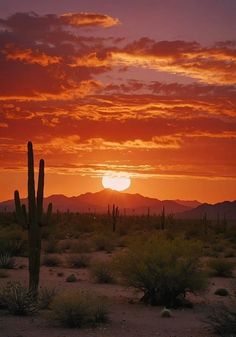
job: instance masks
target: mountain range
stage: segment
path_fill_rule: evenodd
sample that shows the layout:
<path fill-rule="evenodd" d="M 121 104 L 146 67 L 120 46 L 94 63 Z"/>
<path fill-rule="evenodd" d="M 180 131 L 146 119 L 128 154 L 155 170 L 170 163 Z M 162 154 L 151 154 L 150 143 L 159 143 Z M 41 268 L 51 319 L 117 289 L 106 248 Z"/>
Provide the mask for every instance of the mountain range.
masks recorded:
<path fill-rule="evenodd" d="M 101 213 L 107 212 L 108 204 L 111 208 L 113 204 L 119 207 L 121 213 L 129 215 L 134 214 L 140 215 L 143 214 L 147 214 L 149 208 L 150 214 L 160 214 L 164 206 L 167 214 L 171 213 L 180 218 L 187 218 L 189 219 L 202 218 L 205 213 L 207 213 L 209 219 L 216 219 L 218 213 L 221 217 L 224 215 L 229 219 L 236 219 L 236 201 L 231 202 L 227 201 L 213 205 L 204 203 L 204 205 L 195 200 L 191 201 L 181 200 L 161 200 L 154 198 L 146 197 L 139 194 L 133 194 L 114 191 L 109 189 L 105 189 L 98 192 L 82 194 L 78 196 L 69 197 L 62 195 L 52 195 L 44 199 L 44 206 L 46 207 L 52 201 L 54 211 L 59 210 L 59 211 L 84 212 L 94 212 Z M 0 202 L 0 211 L 10 211 L 14 210 L 14 200 L 7 200 L 9 201 Z M 27 199 L 23 199 L 21 202 L 27 204 Z"/>

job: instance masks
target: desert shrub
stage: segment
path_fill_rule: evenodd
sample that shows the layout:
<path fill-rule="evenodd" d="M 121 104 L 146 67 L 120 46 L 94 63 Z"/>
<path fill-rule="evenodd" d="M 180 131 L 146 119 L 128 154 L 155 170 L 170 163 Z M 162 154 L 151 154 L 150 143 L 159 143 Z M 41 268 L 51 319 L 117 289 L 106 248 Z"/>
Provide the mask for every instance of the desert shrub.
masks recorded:
<path fill-rule="evenodd" d="M 199 261 L 201 254 L 201 247 L 199 243 L 188 241 L 181 239 L 169 240 L 159 237 L 154 237 L 145 242 L 137 242 L 129 248 L 129 250 L 120 255 L 117 259 L 116 264 L 127 284 L 141 290 L 144 294 L 141 300 L 145 303 L 153 305 L 163 305 L 170 307 L 181 305 L 181 300 L 183 300 L 188 291 L 195 291 L 203 289 L 206 284 L 206 278 L 200 269 Z"/>
<path fill-rule="evenodd" d="M 91 272 L 94 279 L 99 283 L 113 283 L 114 281 L 114 277 L 111 263 L 109 262 L 99 261 L 101 262 L 97 262 L 92 265 Z"/>
<path fill-rule="evenodd" d="M 209 266 L 212 271 L 212 275 L 214 276 L 223 277 L 232 277 L 233 275 L 234 263 L 232 262 L 227 261 L 221 258 L 219 259 L 214 259 L 209 261 Z"/>
<path fill-rule="evenodd" d="M 161 317 L 166 318 L 170 318 L 171 316 L 171 311 L 169 309 L 165 308 L 161 311 Z"/>
<path fill-rule="evenodd" d="M 73 274 L 69 275 L 66 279 L 66 282 L 73 283 L 73 282 L 77 282 L 77 279 L 75 275 Z"/>
<path fill-rule="evenodd" d="M 212 310 L 212 312 L 209 317 L 209 322 L 210 324 L 214 329 L 217 334 L 222 337 L 232 337 L 236 336 L 236 308 L 228 308 L 224 306 L 223 307 Z"/>
<path fill-rule="evenodd" d="M 230 249 L 226 251 L 224 257 L 227 258 L 235 257 L 235 250 L 234 249 Z"/>
<path fill-rule="evenodd" d="M 54 239 L 50 239 L 48 240 L 50 241 L 46 242 L 44 250 L 46 254 L 48 254 L 59 253 L 60 251 L 59 247 L 58 246 L 58 242 Z"/>
<path fill-rule="evenodd" d="M 45 255 L 43 259 L 42 264 L 49 267 L 56 267 L 60 265 L 61 263 L 61 261 L 59 257 L 55 255 Z"/>
<path fill-rule="evenodd" d="M 59 277 L 63 277 L 64 275 L 64 273 L 62 272 L 58 272 L 57 275 Z"/>
<path fill-rule="evenodd" d="M 8 274 L 4 271 L 0 270 L 0 278 L 7 278 L 8 276 Z"/>
<path fill-rule="evenodd" d="M 95 326 L 98 324 L 107 322 L 108 318 L 108 311 L 103 299 L 99 298 L 98 299 L 95 295 L 79 292 L 75 293 L 66 293 L 56 297 L 52 304 L 52 313 L 51 317 L 62 326 L 72 328 L 78 328 L 91 326 Z"/>
<path fill-rule="evenodd" d="M 116 245 L 116 241 L 115 236 L 111 234 L 101 233 L 100 234 L 96 234 L 93 238 L 93 242 L 94 248 L 96 251 L 105 251 L 109 253 L 113 251 L 114 250 Z"/>
<path fill-rule="evenodd" d="M 224 245 L 219 243 L 215 245 L 214 244 L 213 249 L 214 251 L 220 253 L 224 251 L 225 247 L 223 246 Z"/>
<path fill-rule="evenodd" d="M 92 243 L 90 241 L 78 240 L 76 241 L 74 241 L 71 243 L 70 250 L 72 253 L 88 253 L 92 251 Z"/>
<path fill-rule="evenodd" d="M 38 297 L 38 305 L 41 310 L 47 309 L 51 306 L 50 305 L 54 299 L 57 293 L 57 291 L 55 287 L 51 288 L 43 287 L 42 289 L 41 287 Z"/>
<path fill-rule="evenodd" d="M 15 258 L 12 257 L 10 253 L 6 252 L 4 253 L 0 253 L 0 268 L 5 269 L 11 269 L 15 268 Z"/>
<path fill-rule="evenodd" d="M 224 288 L 218 288 L 215 292 L 214 294 L 220 296 L 228 296 L 229 294 L 228 290 Z"/>
<path fill-rule="evenodd" d="M 13 256 L 26 256 L 27 254 L 28 247 L 27 242 L 26 232 L 19 227 L 20 226 L 11 225 L 11 226 L 4 228 L 1 229 L 0 234 L 0 253 L 3 253 L 8 252 Z"/>
<path fill-rule="evenodd" d="M 73 254 L 75 255 L 69 255 L 67 258 L 67 262 L 69 267 L 74 268 L 83 268 L 88 267 L 90 262 L 90 258 L 89 256 L 85 254 L 81 254 L 77 255 Z"/>
<path fill-rule="evenodd" d="M 71 248 L 72 241 L 70 239 L 67 239 L 59 241 L 58 245 L 59 249 L 61 252 L 65 252 Z"/>
<path fill-rule="evenodd" d="M 5 307 L 10 314 L 15 315 L 31 315 L 37 312 L 38 308 L 35 298 L 32 294 L 28 289 L 17 282 L 13 283 L 8 283 L 7 285 L 0 288 L 0 299 L 1 307 Z"/>

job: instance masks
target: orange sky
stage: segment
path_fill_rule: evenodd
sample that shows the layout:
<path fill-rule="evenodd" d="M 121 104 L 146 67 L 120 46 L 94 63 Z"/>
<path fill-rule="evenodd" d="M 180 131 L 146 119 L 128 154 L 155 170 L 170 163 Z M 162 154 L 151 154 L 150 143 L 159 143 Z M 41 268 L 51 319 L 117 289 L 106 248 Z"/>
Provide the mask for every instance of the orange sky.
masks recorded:
<path fill-rule="evenodd" d="M 138 24 L 136 35 L 127 22 L 127 15 L 122 22 L 122 1 L 120 10 L 103 8 L 104 13 L 94 11 L 89 0 L 88 11 L 73 8 L 62 12 L 54 10 L 53 16 L 49 8 L 39 14 L 29 13 L 29 8 L 21 8 L 25 13 L 9 13 L 5 5 L 0 24 L 0 160 L 0 200 L 11 199 L 16 188 L 26 195 L 26 144 L 28 140 L 33 141 L 36 159 L 43 157 L 46 162 L 46 195 L 58 193 L 74 195 L 89 191 L 97 191 L 102 188 L 101 177 L 108 171 L 128 172 L 133 183 L 127 192 L 138 193 L 163 199 L 194 199 L 211 202 L 236 199 L 236 43 L 226 28 L 230 25 L 230 11 L 223 13 L 222 24 L 223 36 L 214 35 L 206 41 L 203 33 L 196 41 L 197 24 L 193 28 L 185 22 L 185 30 L 192 28 L 192 36 L 181 36 L 184 27 L 179 26 L 179 37 L 174 27 L 172 37 L 169 31 L 155 37 L 152 29 L 147 35 L 148 13 L 144 13 L 144 22 Z M 192 12 L 183 13 L 190 16 L 195 14 L 192 7 Z M 208 11 L 214 11 L 214 7 L 207 6 Z M 209 33 L 213 27 L 209 21 Z M 169 7 L 169 13 L 175 13 Z M 207 0 L 208 5 L 213 1 Z"/>

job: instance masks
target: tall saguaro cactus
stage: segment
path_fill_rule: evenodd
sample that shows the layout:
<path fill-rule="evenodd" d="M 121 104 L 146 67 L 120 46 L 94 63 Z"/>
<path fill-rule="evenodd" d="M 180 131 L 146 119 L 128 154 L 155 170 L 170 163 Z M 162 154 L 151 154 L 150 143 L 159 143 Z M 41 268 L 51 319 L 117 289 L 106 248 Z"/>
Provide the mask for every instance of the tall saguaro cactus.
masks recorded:
<path fill-rule="evenodd" d="M 16 215 L 18 223 L 24 227 L 28 228 L 29 254 L 29 288 L 33 293 L 37 294 L 39 282 L 40 266 L 41 240 L 41 228 L 43 220 L 43 205 L 44 183 L 44 161 L 42 158 L 39 163 L 39 172 L 38 181 L 37 198 L 35 192 L 34 167 L 34 162 L 33 147 L 32 142 L 28 142 L 28 214 L 27 214 L 25 205 L 21 205 L 20 197 L 17 189 L 14 194 Z M 49 221 L 49 217 L 52 211 L 52 204 L 49 204 L 47 214 L 47 222 Z"/>

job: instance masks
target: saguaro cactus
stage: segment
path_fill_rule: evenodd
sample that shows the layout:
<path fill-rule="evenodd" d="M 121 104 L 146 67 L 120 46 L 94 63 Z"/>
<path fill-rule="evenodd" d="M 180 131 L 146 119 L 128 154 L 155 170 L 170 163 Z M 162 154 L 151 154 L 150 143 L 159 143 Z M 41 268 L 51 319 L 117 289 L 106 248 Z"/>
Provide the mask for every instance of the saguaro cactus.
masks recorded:
<path fill-rule="evenodd" d="M 165 211 L 165 207 L 163 206 L 160 222 L 161 222 L 161 230 L 164 230 L 166 226 L 166 218 Z"/>
<path fill-rule="evenodd" d="M 115 204 L 113 204 L 112 213 L 112 228 L 114 233 L 116 230 L 117 218 L 118 220 L 119 214 L 119 210 L 118 205 L 116 208 Z"/>
<path fill-rule="evenodd" d="M 40 266 L 41 240 L 41 228 L 43 221 L 43 205 L 44 183 L 44 161 L 42 158 L 39 163 L 39 173 L 38 180 L 37 199 L 35 193 L 34 168 L 34 162 L 33 147 L 32 142 L 28 142 L 28 215 L 26 210 L 26 206 L 21 204 L 19 192 L 16 190 L 14 193 L 15 205 L 16 217 L 19 224 L 28 229 L 29 255 L 29 289 L 35 294 L 37 294 L 39 282 Z M 49 222 L 49 218 L 52 212 L 52 204 L 49 204 L 47 213 L 46 222 Z"/>

